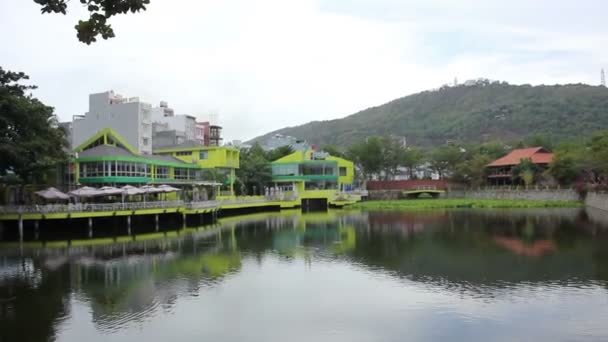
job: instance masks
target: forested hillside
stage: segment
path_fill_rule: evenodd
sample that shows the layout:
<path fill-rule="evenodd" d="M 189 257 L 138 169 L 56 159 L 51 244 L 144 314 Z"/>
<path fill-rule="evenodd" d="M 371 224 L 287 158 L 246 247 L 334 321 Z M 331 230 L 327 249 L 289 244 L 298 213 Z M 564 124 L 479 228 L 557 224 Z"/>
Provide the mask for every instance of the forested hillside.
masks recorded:
<path fill-rule="evenodd" d="M 548 86 L 513 85 L 485 80 L 481 80 L 465 85 L 448 87 L 407 96 L 376 107 L 369 108 L 342 119 L 312 122 L 300 126 L 284 128 L 254 139 L 259 142 L 276 133 L 291 135 L 319 145 L 335 145 L 345 147 L 373 135 L 391 135 L 405 136 L 410 144 L 422 146 L 432 146 L 450 140 L 464 142 L 479 142 L 493 140 L 514 141 L 536 134 L 543 134 L 555 140 L 582 137 L 592 132 L 608 128 L 608 88 L 580 84 Z"/>

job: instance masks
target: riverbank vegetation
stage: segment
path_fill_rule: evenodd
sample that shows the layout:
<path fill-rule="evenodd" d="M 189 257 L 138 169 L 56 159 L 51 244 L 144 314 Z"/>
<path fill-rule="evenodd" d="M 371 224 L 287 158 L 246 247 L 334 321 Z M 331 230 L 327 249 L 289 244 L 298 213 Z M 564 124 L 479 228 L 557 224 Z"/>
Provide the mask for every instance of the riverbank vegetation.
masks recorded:
<path fill-rule="evenodd" d="M 588 139 L 556 142 L 548 136 L 536 135 L 521 141 L 493 141 L 479 144 L 451 142 L 434 148 L 422 149 L 405 145 L 402 138 L 394 137 L 370 137 L 353 145 L 341 153 L 356 163 L 360 180 L 392 180 L 399 176 L 406 176 L 410 179 L 436 177 L 443 178 L 455 183 L 476 187 L 486 185 L 488 173 L 487 165 L 515 149 L 542 146 L 554 152 L 554 158 L 547 169 L 540 168 L 529 160 L 524 159 L 513 170 L 513 179 L 516 184 L 518 179 L 526 186 L 576 186 L 579 190 L 594 189 L 608 182 L 608 131 L 598 131 Z M 336 150 L 336 147 L 328 146 L 328 150 Z"/>
<path fill-rule="evenodd" d="M 348 209 L 383 210 L 416 210 L 439 209 L 476 208 L 502 208 L 506 209 L 511 208 L 575 208 L 583 206 L 581 202 L 569 201 L 546 201 L 524 200 L 467 199 L 416 199 L 414 200 L 384 200 L 360 202 L 346 207 Z"/>

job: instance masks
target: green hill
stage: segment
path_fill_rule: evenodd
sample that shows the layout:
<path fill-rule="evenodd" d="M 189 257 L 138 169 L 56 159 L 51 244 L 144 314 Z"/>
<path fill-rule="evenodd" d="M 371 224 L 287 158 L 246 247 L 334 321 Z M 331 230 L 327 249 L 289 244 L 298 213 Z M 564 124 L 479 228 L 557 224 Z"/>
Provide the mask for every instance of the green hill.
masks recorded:
<path fill-rule="evenodd" d="M 395 100 L 377 107 L 369 108 L 341 119 L 311 122 L 303 125 L 284 128 L 254 139 L 261 142 L 276 133 L 290 135 L 320 145 L 331 144 L 346 146 L 372 135 L 394 135 L 405 136 L 410 144 L 430 146 L 450 140 L 465 142 L 478 142 L 497 139 L 508 141 L 519 140 L 534 134 L 543 134 L 554 140 L 583 137 L 593 131 L 608 129 L 608 88 L 581 84 L 546 86 L 515 85 L 480 80 L 463 85 L 418 93 Z"/>

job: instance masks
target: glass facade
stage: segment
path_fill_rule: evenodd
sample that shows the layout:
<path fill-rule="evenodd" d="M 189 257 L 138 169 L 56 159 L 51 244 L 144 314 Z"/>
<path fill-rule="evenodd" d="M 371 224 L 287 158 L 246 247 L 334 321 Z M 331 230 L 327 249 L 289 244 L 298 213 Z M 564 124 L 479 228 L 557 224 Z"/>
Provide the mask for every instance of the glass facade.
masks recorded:
<path fill-rule="evenodd" d="M 156 169 L 156 178 L 164 179 L 168 179 L 170 175 L 170 171 L 168 166 L 157 166 Z"/>
<path fill-rule="evenodd" d="M 337 165 L 334 163 L 307 163 L 297 164 L 276 164 L 272 165 L 272 175 L 275 176 L 337 176 Z"/>
<path fill-rule="evenodd" d="M 151 168 L 149 164 L 132 162 L 114 161 L 99 161 L 95 162 L 80 162 L 79 175 L 80 178 L 97 177 L 151 177 Z"/>
<path fill-rule="evenodd" d="M 315 180 L 313 181 L 306 181 L 305 184 L 305 190 L 331 190 L 338 189 L 338 184 L 336 181 L 330 180 Z"/>

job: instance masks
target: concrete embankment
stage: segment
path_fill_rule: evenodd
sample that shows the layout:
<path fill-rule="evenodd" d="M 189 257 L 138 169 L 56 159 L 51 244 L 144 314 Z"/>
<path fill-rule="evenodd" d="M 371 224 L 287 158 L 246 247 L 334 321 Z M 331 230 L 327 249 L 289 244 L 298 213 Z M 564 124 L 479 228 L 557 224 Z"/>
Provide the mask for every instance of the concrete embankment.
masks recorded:
<path fill-rule="evenodd" d="M 603 193 L 591 192 L 587 194 L 585 201 L 585 206 L 588 207 L 599 209 L 606 211 L 608 211 L 608 193 Z"/>
<path fill-rule="evenodd" d="M 550 201 L 576 201 L 580 200 L 579 194 L 573 189 L 540 189 L 490 189 L 468 190 L 454 190 L 447 192 L 446 196 L 449 198 L 464 198 L 487 199 L 516 200 L 527 200 Z"/>
<path fill-rule="evenodd" d="M 490 189 L 468 190 L 450 190 L 440 196 L 444 198 L 460 198 L 483 199 L 516 200 L 560 201 L 576 201 L 580 200 L 579 194 L 574 189 L 510 189 Z M 376 200 L 392 200 L 404 198 L 403 191 L 399 190 L 373 190 L 369 192 L 369 199 Z"/>

